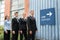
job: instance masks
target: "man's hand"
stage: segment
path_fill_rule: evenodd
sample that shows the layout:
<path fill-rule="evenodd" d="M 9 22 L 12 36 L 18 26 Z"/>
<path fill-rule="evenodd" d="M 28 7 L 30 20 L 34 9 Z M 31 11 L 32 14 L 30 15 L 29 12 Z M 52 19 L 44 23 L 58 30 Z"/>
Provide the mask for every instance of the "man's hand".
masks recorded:
<path fill-rule="evenodd" d="M 32 31 L 28 32 L 31 34 L 32 34 Z"/>
<path fill-rule="evenodd" d="M 13 34 L 15 34 L 15 31 L 12 31 Z"/>
<path fill-rule="evenodd" d="M 22 35 L 22 31 L 23 30 L 19 31 Z"/>
<path fill-rule="evenodd" d="M 8 34 L 8 31 L 5 31 L 6 34 Z"/>

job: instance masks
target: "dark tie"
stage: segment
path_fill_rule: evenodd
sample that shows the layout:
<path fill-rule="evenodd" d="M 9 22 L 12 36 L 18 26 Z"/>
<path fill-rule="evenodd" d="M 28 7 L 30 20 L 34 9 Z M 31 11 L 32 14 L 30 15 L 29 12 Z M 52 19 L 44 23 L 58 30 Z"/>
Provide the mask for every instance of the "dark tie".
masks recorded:
<path fill-rule="evenodd" d="M 19 21 L 18 17 L 17 19 L 16 17 L 17 21 L 18 23 Z"/>

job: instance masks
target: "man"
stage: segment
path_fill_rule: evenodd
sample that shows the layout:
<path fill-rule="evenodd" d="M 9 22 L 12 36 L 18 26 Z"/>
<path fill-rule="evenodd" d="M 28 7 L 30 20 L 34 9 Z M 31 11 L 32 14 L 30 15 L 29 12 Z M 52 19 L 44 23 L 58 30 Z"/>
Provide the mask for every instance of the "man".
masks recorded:
<path fill-rule="evenodd" d="M 15 12 L 14 16 L 15 16 L 12 20 L 12 40 L 18 40 L 18 35 L 19 25 L 18 16 L 18 12 Z"/>
<path fill-rule="evenodd" d="M 34 17 L 34 11 L 32 10 L 30 11 L 30 15 L 27 19 L 28 27 L 28 40 L 35 40 L 35 34 L 37 30 L 36 23 L 36 21 Z"/>
<path fill-rule="evenodd" d="M 20 40 L 23 40 L 23 34 L 25 39 L 26 40 L 27 40 L 27 31 L 26 20 L 26 14 L 24 12 L 22 16 L 24 17 L 22 18 L 20 18 L 19 21 L 19 28 L 20 36 Z"/>

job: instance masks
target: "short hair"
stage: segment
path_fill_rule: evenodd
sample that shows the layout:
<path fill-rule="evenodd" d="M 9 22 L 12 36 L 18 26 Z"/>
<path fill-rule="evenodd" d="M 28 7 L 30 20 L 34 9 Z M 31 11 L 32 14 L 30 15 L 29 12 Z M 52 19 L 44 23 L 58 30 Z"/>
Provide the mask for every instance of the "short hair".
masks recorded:
<path fill-rule="evenodd" d="M 33 10 L 31 10 L 30 13 L 35 11 Z"/>
<path fill-rule="evenodd" d="M 15 12 L 15 15 L 19 13 L 17 12 Z"/>

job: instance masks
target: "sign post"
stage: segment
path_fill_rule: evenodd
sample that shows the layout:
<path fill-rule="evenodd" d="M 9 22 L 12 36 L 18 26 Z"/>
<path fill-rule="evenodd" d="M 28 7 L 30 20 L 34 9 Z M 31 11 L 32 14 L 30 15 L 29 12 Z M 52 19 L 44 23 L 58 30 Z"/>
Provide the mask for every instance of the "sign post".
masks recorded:
<path fill-rule="evenodd" d="M 40 10 L 40 24 L 43 25 L 55 25 L 55 8 L 48 8 L 50 9 L 46 9 Z"/>

